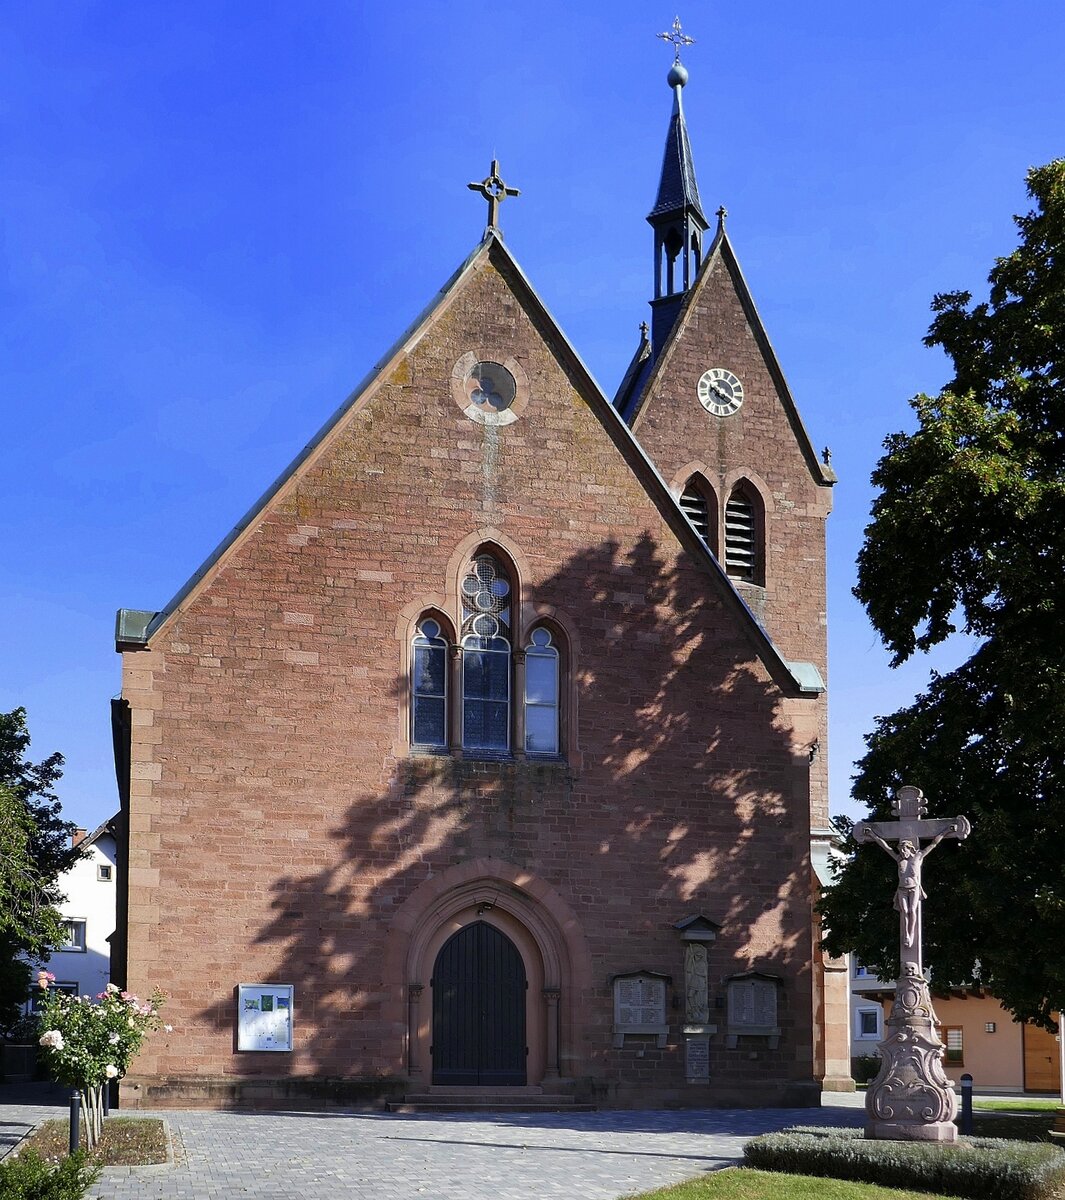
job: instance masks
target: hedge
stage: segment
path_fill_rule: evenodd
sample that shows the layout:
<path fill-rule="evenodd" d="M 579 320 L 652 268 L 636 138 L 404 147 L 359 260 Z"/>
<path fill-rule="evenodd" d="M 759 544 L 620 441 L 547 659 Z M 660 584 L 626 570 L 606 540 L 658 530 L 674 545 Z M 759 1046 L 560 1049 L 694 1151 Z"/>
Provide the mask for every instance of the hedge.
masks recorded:
<path fill-rule="evenodd" d="M 952 1145 L 905 1141 L 865 1140 L 862 1130 L 847 1129 L 827 1130 L 821 1127 L 795 1127 L 780 1133 L 763 1135 L 748 1142 L 743 1151 L 749 1166 L 772 1171 L 820 1176 L 871 1183 L 903 1189 L 915 1189 L 982 1200 L 1050 1200 L 1065 1183 L 1065 1154 L 1054 1145 L 982 1138 L 966 1138 Z"/>
<path fill-rule="evenodd" d="M 0 1161 L 0 1200 L 78 1200 L 99 1175 L 100 1168 L 86 1165 L 86 1152 L 81 1151 L 64 1159 L 56 1166 L 50 1166 L 36 1151 L 28 1150 Z"/>

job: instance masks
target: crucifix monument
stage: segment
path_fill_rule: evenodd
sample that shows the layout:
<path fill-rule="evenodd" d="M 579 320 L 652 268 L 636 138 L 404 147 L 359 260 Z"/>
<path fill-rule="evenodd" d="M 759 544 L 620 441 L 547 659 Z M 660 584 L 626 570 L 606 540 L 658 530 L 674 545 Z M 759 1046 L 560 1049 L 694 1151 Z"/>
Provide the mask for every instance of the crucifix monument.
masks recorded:
<path fill-rule="evenodd" d="M 923 794 L 917 787 L 907 786 L 898 789 L 892 807 L 899 820 L 887 822 L 858 821 L 852 831 L 857 843 L 875 842 L 898 863 L 898 881 L 894 902 L 900 921 L 900 970 L 885 1039 L 880 1044 L 881 1065 L 877 1077 L 868 1085 L 866 1134 L 869 1138 L 955 1142 L 957 1099 L 940 1061 L 943 1048 L 936 1029 L 937 1022 L 923 970 L 921 911 L 923 898 L 922 869 L 925 857 L 945 838 L 966 839 L 971 825 L 963 815 L 952 819 L 927 819 Z M 930 839 L 923 849 L 921 839 Z M 889 843 L 898 842 L 897 852 Z"/>

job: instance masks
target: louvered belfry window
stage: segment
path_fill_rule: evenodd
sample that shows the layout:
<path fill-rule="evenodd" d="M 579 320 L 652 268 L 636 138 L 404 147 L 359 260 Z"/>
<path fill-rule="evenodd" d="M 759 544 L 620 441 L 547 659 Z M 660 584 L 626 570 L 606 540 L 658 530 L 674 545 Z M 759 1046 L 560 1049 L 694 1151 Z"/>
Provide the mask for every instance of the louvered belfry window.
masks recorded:
<path fill-rule="evenodd" d="M 709 506 L 707 500 L 693 484 L 689 483 L 681 495 L 680 500 L 680 506 L 700 538 L 710 546 L 710 519 Z"/>
<path fill-rule="evenodd" d="M 726 505 L 725 514 L 725 565 L 727 573 L 735 579 L 750 581 L 755 580 L 758 570 L 757 524 L 755 506 L 745 493 L 738 490 L 732 493 Z"/>

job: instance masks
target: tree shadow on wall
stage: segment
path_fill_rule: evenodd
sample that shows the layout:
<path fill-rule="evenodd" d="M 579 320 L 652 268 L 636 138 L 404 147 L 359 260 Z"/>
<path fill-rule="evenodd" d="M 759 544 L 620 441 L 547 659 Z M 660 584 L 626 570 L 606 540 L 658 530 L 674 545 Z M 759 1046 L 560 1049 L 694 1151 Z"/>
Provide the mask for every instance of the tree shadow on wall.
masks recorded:
<path fill-rule="evenodd" d="M 278 947 L 275 979 L 296 984 L 297 1070 L 327 1077 L 402 1077 L 405 1022 L 397 1017 L 396 982 L 383 977 L 386 932 L 400 905 L 425 881 L 473 858 L 497 858 L 538 875 L 579 915 L 591 952 L 594 987 L 581 1003 L 601 1006 L 603 1026 L 610 1025 L 610 975 L 646 967 L 683 979 L 683 945 L 672 924 L 700 912 L 723 927 L 711 954 L 711 992 L 720 999 L 725 977 L 753 967 L 789 978 L 808 969 L 810 955 L 809 812 L 804 778 L 779 711 L 781 697 L 713 581 L 683 552 L 671 563 L 647 534 L 625 551 L 612 539 L 574 555 L 525 599 L 565 614 L 580 636 L 574 659 L 578 735 L 566 761 L 477 762 L 427 754 L 387 760 L 385 788 L 357 796 L 320 850 L 321 869 L 311 874 L 278 873 L 269 886 L 272 915 L 254 941 Z M 277 1056 L 253 1054 L 240 1058 L 241 1074 L 277 1074 Z M 200 1014 L 218 1029 L 232 1029 L 233 1003 L 227 997 Z M 397 679 L 379 728 L 393 730 L 403 687 Z M 325 764 L 323 778 L 336 778 L 336 764 Z M 794 1062 L 794 1045 L 780 1048 Z M 793 1014 L 799 1029 L 809 1015 Z"/>

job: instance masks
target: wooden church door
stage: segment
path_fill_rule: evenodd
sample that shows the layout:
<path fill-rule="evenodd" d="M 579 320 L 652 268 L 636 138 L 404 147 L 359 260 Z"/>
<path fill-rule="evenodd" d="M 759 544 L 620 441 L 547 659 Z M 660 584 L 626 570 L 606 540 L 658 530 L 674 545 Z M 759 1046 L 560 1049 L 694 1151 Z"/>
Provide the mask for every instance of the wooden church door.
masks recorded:
<path fill-rule="evenodd" d="M 442 947 L 435 962 L 433 977 L 432 1083 L 440 1085 L 477 1086 L 525 1085 L 526 1081 L 526 974 L 520 953 L 510 939 L 496 928 L 480 920 L 456 932 Z"/>

